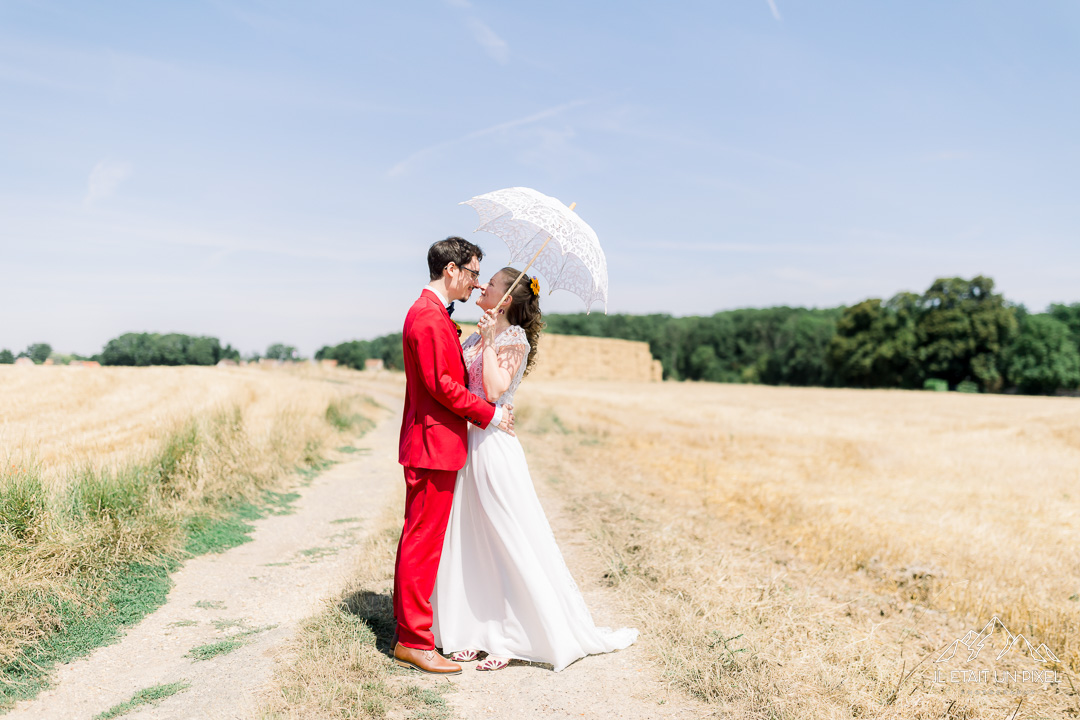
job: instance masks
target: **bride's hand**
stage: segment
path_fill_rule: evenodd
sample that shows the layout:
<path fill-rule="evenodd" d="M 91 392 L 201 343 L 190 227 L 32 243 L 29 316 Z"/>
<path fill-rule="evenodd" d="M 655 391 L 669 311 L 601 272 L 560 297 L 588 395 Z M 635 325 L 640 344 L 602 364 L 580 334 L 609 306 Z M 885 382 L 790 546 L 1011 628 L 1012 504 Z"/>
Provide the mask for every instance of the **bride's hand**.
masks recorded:
<path fill-rule="evenodd" d="M 495 340 L 495 334 L 497 311 L 493 309 L 486 311 L 484 316 L 478 321 L 478 330 L 484 344 L 489 346 L 493 344 Z"/>

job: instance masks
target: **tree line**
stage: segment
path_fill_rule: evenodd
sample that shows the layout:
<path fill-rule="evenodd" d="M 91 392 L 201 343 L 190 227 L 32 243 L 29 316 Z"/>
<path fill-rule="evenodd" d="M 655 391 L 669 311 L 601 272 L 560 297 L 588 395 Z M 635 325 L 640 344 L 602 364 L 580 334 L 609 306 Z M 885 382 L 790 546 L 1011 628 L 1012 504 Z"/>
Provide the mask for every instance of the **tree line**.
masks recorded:
<path fill-rule="evenodd" d="M 0 364 L 13 364 L 16 359 L 27 357 L 37 364 L 41 364 L 52 355 L 52 349 L 50 345 L 46 343 L 33 343 L 27 347 L 24 351 L 14 354 L 8 349 L 0 349 Z"/>
<path fill-rule="evenodd" d="M 667 315 L 558 315 L 546 317 L 548 332 L 632 339 L 648 342 L 653 356 L 663 363 L 665 378 L 732 382 L 877 388 L 919 388 L 941 384 L 953 389 L 1044 394 L 1080 387 L 1080 303 L 1051 305 L 1044 313 L 1034 313 L 994 292 L 994 280 L 981 276 L 970 279 L 941 277 L 922 294 L 902 292 L 887 300 L 872 298 L 846 308 L 816 309 L 782 307 L 725 311 L 710 316 L 673 318 Z"/>
<path fill-rule="evenodd" d="M 547 333 L 616 338 L 647 342 L 653 357 L 661 361 L 666 379 L 806 386 L 884 388 L 944 388 L 990 392 L 1007 390 L 1042 395 L 1080 386 L 1080 303 L 1051 305 L 1045 313 L 1032 313 L 995 292 L 992 278 L 980 276 L 971 279 L 939 278 L 922 294 L 902 292 L 887 300 L 872 298 L 852 306 L 823 309 L 781 307 L 729 310 L 706 316 L 567 314 L 545 316 Z M 401 369 L 401 333 L 366 341 L 358 340 L 321 348 L 314 357 L 332 359 L 347 367 L 362 369 L 368 358 L 381 358 L 387 367 Z"/>
<path fill-rule="evenodd" d="M 729 310 L 705 316 L 569 314 L 545 316 L 548 333 L 618 338 L 647 342 L 653 357 L 661 361 L 666 379 L 809 386 L 882 388 L 945 388 L 991 392 L 1011 391 L 1044 395 L 1080 387 L 1080 303 L 1052 305 L 1037 314 L 995 292 L 991 277 L 937 279 L 924 293 L 901 292 L 886 300 L 871 298 L 849 307 L 818 309 L 783 307 Z M 175 334 L 129 333 L 109 341 L 101 353 L 91 357 L 105 365 L 212 365 L 223 359 L 240 360 L 240 353 L 216 338 Z M 343 366 L 362 370 L 367 359 L 381 358 L 387 368 L 403 369 L 400 332 L 368 340 L 356 340 L 320 348 L 314 359 L 333 359 Z M 284 360 L 302 359 L 294 347 L 275 342 L 262 357 Z M 38 343 L 19 354 L 40 362 L 55 355 L 48 344 Z M 14 362 L 15 355 L 2 349 L 0 362 Z M 243 359 L 260 359 L 257 352 Z"/>
<path fill-rule="evenodd" d="M 214 365 L 223 360 L 241 360 L 256 361 L 262 358 L 286 361 L 298 361 L 303 359 L 294 346 L 278 343 L 270 345 L 264 354 L 252 353 L 242 358 L 241 353 L 230 345 L 223 346 L 218 338 L 206 336 L 195 336 L 176 333 L 127 333 L 108 341 L 101 352 L 92 356 L 56 354 L 48 343 L 35 343 L 16 355 L 6 349 L 0 349 L 0 364 L 12 364 L 17 358 L 28 357 L 39 365 L 51 358 L 56 364 L 66 364 L 75 360 L 95 360 L 103 365 L 120 366 L 143 366 Z"/>
<path fill-rule="evenodd" d="M 363 370 L 367 359 L 381 359 L 386 367 L 400 370 L 404 369 L 403 360 L 402 333 L 396 333 L 379 337 L 372 340 L 358 340 L 350 341 L 331 346 L 324 346 L 317 351 L 314 356 L 316 360 L 328 359 L 337 361 L 339 365 L 359 370 Z"/>

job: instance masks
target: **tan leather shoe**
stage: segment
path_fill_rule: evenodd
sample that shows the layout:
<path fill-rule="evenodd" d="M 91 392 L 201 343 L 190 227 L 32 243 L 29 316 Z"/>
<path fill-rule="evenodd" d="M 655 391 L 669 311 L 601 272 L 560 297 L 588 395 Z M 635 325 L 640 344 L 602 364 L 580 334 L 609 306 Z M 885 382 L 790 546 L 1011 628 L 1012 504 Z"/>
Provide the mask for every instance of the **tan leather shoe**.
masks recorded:
<path fill-rule="evenodd" d="M 453 675 L 462 673 L 461 666 L 446 659 L 441 655 L 433 650 L 422 650 L 410 648 L 397 643 L 394 650 L 395 663 L 400 666 L 418 670 L 425 673 L 441 675 Z"/>

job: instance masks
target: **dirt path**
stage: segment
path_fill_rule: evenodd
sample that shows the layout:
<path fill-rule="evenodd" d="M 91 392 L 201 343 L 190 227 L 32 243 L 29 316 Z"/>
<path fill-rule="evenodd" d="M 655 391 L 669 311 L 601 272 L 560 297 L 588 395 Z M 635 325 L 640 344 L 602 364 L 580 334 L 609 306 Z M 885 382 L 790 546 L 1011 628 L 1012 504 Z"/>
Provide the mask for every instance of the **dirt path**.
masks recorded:
<path fill-rule="evenodd" d="M 450 683 L 454 689 L 445 696 L 454 711 L 454 717 L 461 720 L 481 718 L 543 718 L 547 719 L 616 718 L 631 720 L 715 717 L 715 710 L 665 685 L 640 642 L 627 649 L 608 654 L 585 657 L 556 674 L 550 667 L 517 662 L 498 672 L 477 672 L 474 663 L 466 663 L 463 674 L 442 680 L 412 673 L 417 682 Z M 601 626 L 624 627 L 630 624 L 617 608 L 614 593 L 602 581 L 605 570 L 601 556 L 594 548 L 595 540 L 572 517 L 567 505 L 570 500 L 557 485 L 544 480 L 550 473 L 557 473 L 558 462 L 550 458 L 531 457 L 535 453 L 543 453 L 544 439 L 531 438 L 524 441 L 537 491 L 567 564 L 576 580 L 596 623 Z"/>
<path fill-rule="evenodd" d="M 34 700 L 19 703 L 7 719 L 89 719 L 151 686 L 185 682 L 191 687 L 159 703 L 128 713 L 124 718 L 238 718 L 250 715 L 258 691 L 270 681 L 274 667 L 272 651 L 290 639 L 298 622 L 318 611 L 321 603 L 341 589 L 354 566 L 365 532 L 399 488 L 400 469 L 396 461 L 397 420 L 389 412 L 359 444 L 371 451 L 334 466 L 314 479 L 310 486 L 301 488 L 292 514 L 271 516 L 256 522 L 252 541 L 223 553 L 194 558 L 172 577 L 175 583 L 164 605 L 126 633 L 121 641 L 59 668 L 53 687 Z M 188 656 L 192 649 L 228 640 L 242 643 L 237 649 L 200 661 Z"/>

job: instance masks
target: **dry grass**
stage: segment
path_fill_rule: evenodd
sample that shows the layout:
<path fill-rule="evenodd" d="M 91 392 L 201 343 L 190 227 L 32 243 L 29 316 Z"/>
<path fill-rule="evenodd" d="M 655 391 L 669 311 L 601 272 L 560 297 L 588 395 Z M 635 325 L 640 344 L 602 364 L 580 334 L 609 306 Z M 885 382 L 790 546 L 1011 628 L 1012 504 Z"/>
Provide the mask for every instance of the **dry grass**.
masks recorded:
<path fill-rule="evenodd" d="M 0 368 L 0 435 L 4 456 L 0 458 L 0 668 L 17 659 L 23 651 L 64 628 L 69 618 L 100 612 L 100 595 L 113 574 L 135 563 L 158 565 L 183 556 L 190 521 L 218 517 L 239 503 L 258 501 L 261 492 L 278 487 L 297 469 L 317 462 L 328 445 L 362 410 L 366 379 L 349 371 L 188 368 Z"/>
<path fill-rule="evenodd" d="M 33 461 L 41 466 L 44 480 L 62 479 L 80 465 L 115 466 L 142 459 L 155 452 L 166 437 L 187 421 L 238 408 L 243 412 L 246 432 L 253 437 L 271 441 L 274 435 L 293 434 L 295 422 L 317 426 L 332 399 L 355 393 L 356 384 L 365 382 L 359 374 L 308 368 L 265 370 L 254 368 L 219 368 L 179 367 L 76 369 L 64 367 L 21 368 L 0 365 L 0 443 L 8 464 Z M 328 437 L 327 428 L 319 428 L 314 435 Z"/>
<path fill-rule="evenodd" d="M 1070 399 L 779 388 L 704 384 L 531 383 L 518 395 L 518 416 L 535 477 L 551 478 L 594 532 L 609 567 L 604 580 L 617 587 L 671 681 L 737 717 L 786 718 L 879 717 L 1006 717 L 1018 704 L 1014 696 L 972 696 L 928 683 L 934 651 L 997 615 L 1014 631 L 1048 644 L 1072 673 L 1080 667 L 1080 574 L 1075 553 L 1080 544 L 1080 403 Z M 1080 715 L 1077 697 L 1066 676 L 1060 689 L 1026 695 L 1022 712 L 1058 717 Z"/>
<path fill-rule="evenodd" d="M 316 718 L 371 719 L 398 717 L 435 720 L 449 717 L 450 709 L 441 695 L 453 687 L 441 682 L 434 689 L 413 683 L 414 673 L 397 669 L 387 656 L 394 627 L 392 604 L 393 568 L 403 511 L 403 496 L 385 511 L 366 542 L 352 580 L 341 596 L 301 626 L 278 670 L 272 692 L 263 697 L 259 717 L 275 720 Z"/>
<path fill-rule="evenodd" d="M 936 651 L 996 614 L 1013 630 L 1050 647 L 1062 661 L 1063 687 L 1026 694 L 1017 717 L 1079 717 L 1080 701 L 1069 683 L 1080 663 L 1080 402 L 1070 399 L 695 384 L 581 383 L 530 379 L 518 394 L 518 425 L 535 478 L 565 501 L 594 536 L 606 569 L 601 581 L 611 584 L 669 682 L 714 705 L 718 715 L 751 718 L 1008 718 L 1020 700 L 1012 695 L 971 695 L 926 681 Z M 174 543 L 180 516 L 208 497 L 264 486 L 334 437 L 332 426 L 360 410 L 332 404 L 389 382 L 398 391 L 401 377 L 388 374 L 370 382 L 357 373 L 272 374 L 254 370 L 181 369 L 88 373 L 55 367 L 36 384 L 1 367 L 0 437 L 11 455 L 4 461 L 5 547 L 0 556 L 0 608 L 25 587 L 56 593 L 74 573 Z M 381 717 L 399 712 L 435 716 L 446 712 L 440 698 L 408 684 L 383 655 L 389 636 L 389 591 L 400 508 L 394 507 L 374 534 L 354 585 L 302 632 L 264 714 L 269 717 Z M 170 491 L 139 507 L 169 522 L 133 524 L 108 492 L 130 463 L 154 470 Z M 0 632 L 8 650 L 43 628 L 4 610 Z M 1031 665 L 1022 655 L 998 669 Z M 184 451 L 194 436 L 199 453 Z"/>

